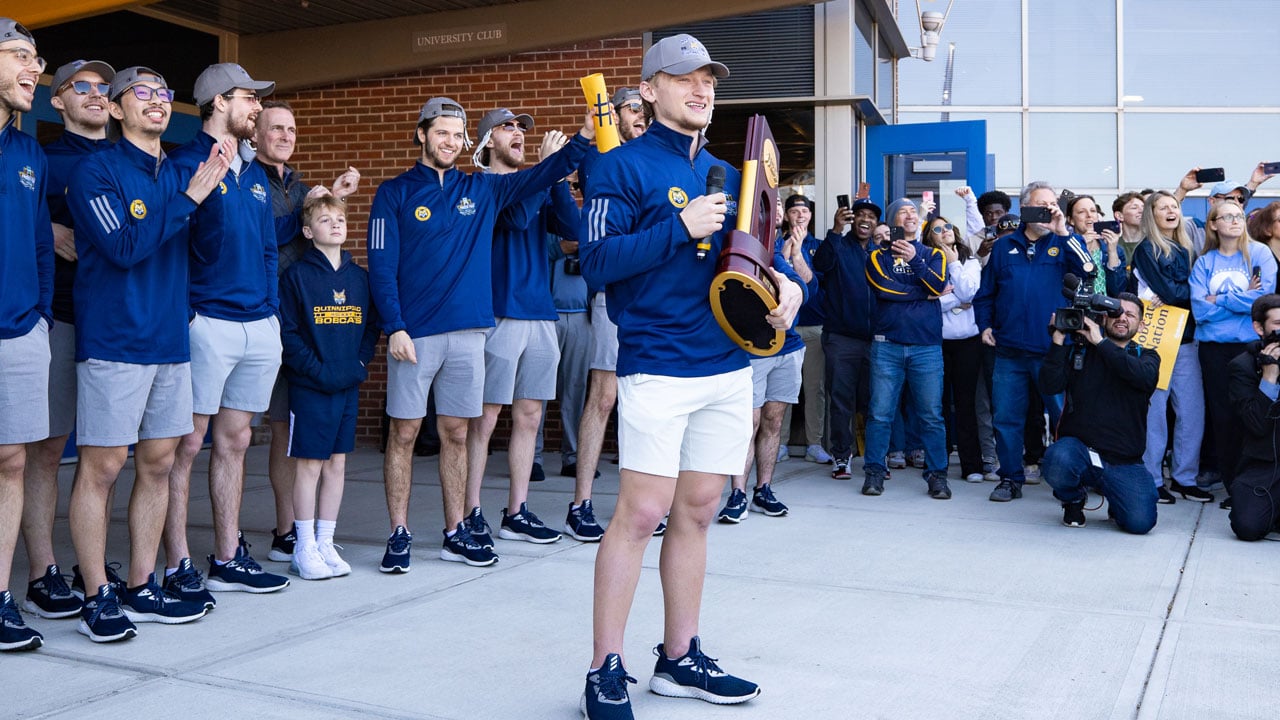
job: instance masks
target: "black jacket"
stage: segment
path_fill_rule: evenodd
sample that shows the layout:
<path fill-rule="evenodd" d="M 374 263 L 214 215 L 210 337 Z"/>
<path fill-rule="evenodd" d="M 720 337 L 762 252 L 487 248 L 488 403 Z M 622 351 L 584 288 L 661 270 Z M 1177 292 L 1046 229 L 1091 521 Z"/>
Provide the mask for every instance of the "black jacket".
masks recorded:
<path fill-rule="evenodd" d="M 1243 438 L 1241 465 L 1257 462 L 1273 465 L 1277 459 L 1277 450 L 1280 446 L 1280 405 L 1260 390 L 1261 369 L 1255 360 L 1263 344 L 1260 339 L 1247 345 L 1244 351 L 1234 358 L 1228 365 L 1229 380 L 1228 395 L 1231 406 L 1242 424 Z"/>
<path fill-rule="evenodd" d="M 1052 345 L 1043 362 L 1039 377 L 1039 389 L 1046 396 L 1066 392 L 1063 412 L 1057 431 L 1057 437 L 1075 437 L 1097 452 L 1108 464 L 1135 464 L 1141 462 L 1146 443 L 1146 419 L 1150 397 L 1156 388 L 1160 370 L 1160 357 L 1155 351 L 1142 349 L 1132 342 L 1123 350 L 1107 339 L 1095 346 L 1087 346 L 1082 370 L 1071 370 L 1072 345 Z"/>

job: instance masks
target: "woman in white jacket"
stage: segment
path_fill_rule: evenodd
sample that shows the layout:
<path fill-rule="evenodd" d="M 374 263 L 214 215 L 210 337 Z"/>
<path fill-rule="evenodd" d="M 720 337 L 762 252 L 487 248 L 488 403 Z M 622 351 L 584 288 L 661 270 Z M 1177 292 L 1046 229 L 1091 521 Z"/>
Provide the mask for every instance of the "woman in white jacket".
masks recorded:
<path fill-rule="evenodd" d="M 945 218 L 939 217 L 930 221 L 924 229 L 923 241 L 926 245 L 940 249 L 946 257 L 949 285 L 939 299 L 942 321 L 944 372 L 944 414 L 950 419 L 951 439 L 957 447 L 963 475 L 968 482 L 981 482 L 984 476 L 978 434 L 975 398 L 982 366 L 982 346 L 971 303 L 979 288 L 981 276 L 981 264 L 964 242 L 957 242 L 957 229 Z"/>

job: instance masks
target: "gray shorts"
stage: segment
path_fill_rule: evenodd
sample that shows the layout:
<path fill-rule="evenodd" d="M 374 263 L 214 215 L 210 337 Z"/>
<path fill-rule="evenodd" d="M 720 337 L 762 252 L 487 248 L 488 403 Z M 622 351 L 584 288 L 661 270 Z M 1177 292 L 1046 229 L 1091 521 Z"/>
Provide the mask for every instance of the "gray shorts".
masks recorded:
<path fill-rule="evenodd" d="M 59 437 L 68 435 L 75 429 L 77 392 L 77 377 L 75 357 L 75 326 L 68 323 L 56 323 L 49 334 L 50 356 L 48 391 L 49 425 L 49 437 Z"/>
<path fill-rule="evenodd" d="M 753 383 L 753 408 L 760 408 L 767 402 L 781 402 L 795 405 L 798 401 L 801 387 L 803 359 L 805 354 L 805 347 L 792 352 L 766 357 L 753 357 L 750 361 Z"/>
<path fill-rule="evenodd" d="M 288 383 L 283 372 L 279 372 L 274 385 L 267 414 L 270 423 L 291 423 L 291 416 L 289 405 Z"/>
<path fill-rule="evenodd" d="M 180 437 L 193 431 L 192 388 L 190 363 L 157 364 L 148 365 L 91 359 L 77 363 L 78 391 L 76 433 L 78 446 L 123 447 L 141 440 Z"/>
<path fill-rule="evenodd" d="M 495 327 L 487 331 L 485 345 L 484 404 L 509 405 L 516 399 L 552 400 L 556 398 L 557 370 L 560 358 L 555 321 L 498 318 Z"/>
<path fill-rule="evenodd" d="M 470 418 L 482 415 L 485 331 L 480 329 L 456 331 L 412 339 L 417 359 L 416 365 L 392 358 L 388 348 L 387 414 L 396 419 L 420 419 L 426 416 L 427 394 L 437 379 L 434 398 L 437 415 Z"/>
<path fill-rule="evenodd" d="M 282 350 L 278 320 L 273 316 L 250 322 L 240 322 L 215 319 L 197 314 L 190 324 L 191 372 L 195 412 L 204 415 L 215 415 L 221 407 L 256 413 L 268 410 L 273 387 L 281 362 Z"/>
<path fill-rule="evenodd" d="M 49 324 L 42 318 L 28 333 L 20 337 L 0 341 L 0 445 L 14 445 L 43 440 L 49 436 L 48 397 L 50 363 Z"/>
<path fill-rule="evenodd" d="M 606 305 L 606 297 L 604 292 L 597 292 L 592 301 L 591 325 L 592 329 L 592 357 L 589 369 L 616 372 L 618 350 L 617 327 L 608 316 Z"/>

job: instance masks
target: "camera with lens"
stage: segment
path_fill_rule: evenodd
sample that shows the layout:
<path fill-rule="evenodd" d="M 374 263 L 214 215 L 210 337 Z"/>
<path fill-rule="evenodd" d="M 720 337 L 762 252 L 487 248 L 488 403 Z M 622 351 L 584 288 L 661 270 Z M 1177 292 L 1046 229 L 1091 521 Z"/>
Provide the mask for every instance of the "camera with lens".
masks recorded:
<path fill-rule="evenodd" d="M 1280 331 L 1274 330 L 1267 335 L 1263 337 L 1261 342 L 1260 351 L 1257 356 L 1257 362 L 1259 367 L 1267 365 L 1280 365 L 1280 360 L 1261 352 L 1261 349 L 1265 348 L 1271 344 L 1280 343 Z"/>
<path fill-rule="evenodd" d="M 564 260 L 564 272 L 566 275 L 575 276 L 581 275 L 581 268 L 579 258 L 575 256 L 566 256 Z"/>
<path fill-rule="evenodd" d="M 1106 317 L 1119 317 L 1122 313 L 1121 302 L 1117 299 L 1093 291 L 1090 283 L 1084 283 L 1076 275 L 1068 273 L 1064 276 L 1062 294 L 1072 303 L 1069 307 L 1056 310 L 1053 328 L 1064 333 L 1085 331 L 1084 319 L 1088 317 L 1101 327 Z"/>

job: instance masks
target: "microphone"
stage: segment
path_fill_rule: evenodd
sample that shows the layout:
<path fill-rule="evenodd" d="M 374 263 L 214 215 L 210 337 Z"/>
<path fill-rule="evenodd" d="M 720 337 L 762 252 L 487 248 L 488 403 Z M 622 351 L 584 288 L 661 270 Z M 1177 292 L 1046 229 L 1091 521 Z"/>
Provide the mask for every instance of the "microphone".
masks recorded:
<path fill-rule="evenodd" d="M 1075 300 L 1076 292 L 1081 285 L 1081 279 L 1072 273 L 1066 273 L 1063 277 L 1063 283 L 1062 294 L 1069 300 Z"/>
<path fill-rule="evenodd" d="M 720 165 L 713 165 L 708 171 L 706 182 L 706 190 L 705 195 L 709 195 L 723 192 L 726 176 L 724 167 Z M 697 240 L 696 249 L 696 256 L 698 260 L 704 260 L 711 249 L 710 236 Z"/>

